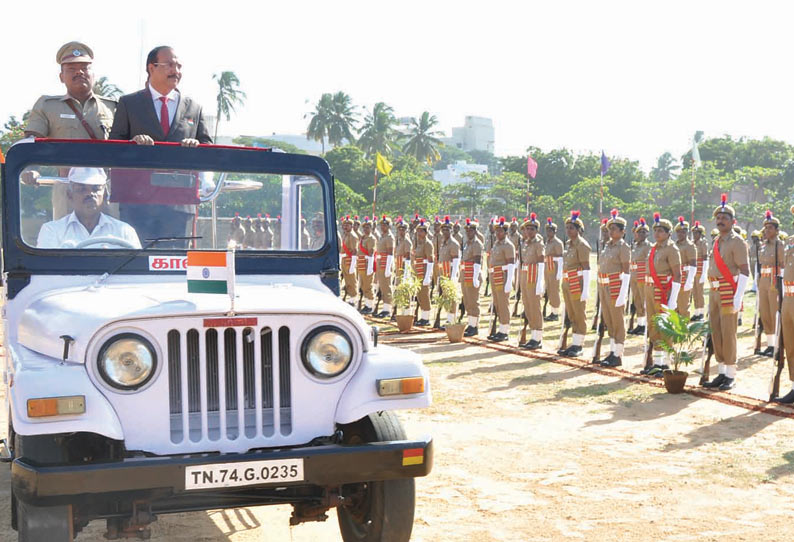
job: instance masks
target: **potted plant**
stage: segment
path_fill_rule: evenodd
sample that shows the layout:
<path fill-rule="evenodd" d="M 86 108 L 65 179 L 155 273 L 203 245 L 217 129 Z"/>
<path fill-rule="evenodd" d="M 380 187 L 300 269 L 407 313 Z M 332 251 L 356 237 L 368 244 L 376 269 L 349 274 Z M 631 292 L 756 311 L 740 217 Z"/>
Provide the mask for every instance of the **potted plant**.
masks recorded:
<path fill-rule="evenodd" d="M 393 301 L 397 312 L 395 317 L 399 332 L 403 333 L 411 330 L 414 319 L 414 315 L 411 309 L 412 300 L 417 296 L 421 287 L 421 283 L 412 268 L 405 271 L 399 283 L 395 288 L 393 295 Z"/>
<path fill-rule="evenodd" d="M 439 283 L 440 287 L 439 307 L 439 311 L 442 309 L 446 311 L 448 316 L 446 325 L 444 329 L 450 342 L 456 343 L 462 341 L 465 328 L 464 324 L 454 322 L 454 316 L 457 310 L 460 300 L 460 293 L 458 288 L 458 284 L 449 277 L 442 276 Z M 448 315 L 452 315 L 451 320 Z"/>
<path fill-rule="evenodd" d="M 672 368 L 665 370 L 663 375 L 665 387 L 669 393 L 682 393 L 688 376 L 688 372 L 680 370 L 680 367 L 690 365 L 694 360 L 692 352 L 709 332 L 709 324 L 705 321 L 692 322 L 689 317 L 683 316 L 673 310 L 663 307 L 661 313 L 654 315 L 653 321 L 664 340 L 660 346 L 670 355 Z"/>

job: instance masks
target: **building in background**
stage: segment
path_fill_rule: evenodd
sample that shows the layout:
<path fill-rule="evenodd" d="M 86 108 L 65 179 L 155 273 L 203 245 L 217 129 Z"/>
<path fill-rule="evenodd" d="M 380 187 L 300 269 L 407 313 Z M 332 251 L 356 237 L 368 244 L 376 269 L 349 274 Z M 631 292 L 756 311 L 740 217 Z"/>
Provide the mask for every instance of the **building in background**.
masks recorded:
<path fill-rule="evenodd" d="M 450 184 L 464 182 L 468 180 L 465 174 L 472 173 L 476 173 L 485 174 L 489 171 L 487 165 L 479 164 L 470 164 L 463 161 L 458 161 L 453 164 L 449 164 L 446 169 L 433 171 L 433 178 L 441 183 L 442 187 Z"/>
<path fill-rule="evenodd" d="M 452 127 L 452 136 L 448 138 L 442 138 L 443 142 L 448 145 L 453 146 L 464 151 L 478 150 L 479 151 L 486 151 L 492 154 L 494 153 L 495 143 L 494 129 L 492 119 L 483 117 L 471 116 L 466 116 L 464 122 L 464 127 Z"/>

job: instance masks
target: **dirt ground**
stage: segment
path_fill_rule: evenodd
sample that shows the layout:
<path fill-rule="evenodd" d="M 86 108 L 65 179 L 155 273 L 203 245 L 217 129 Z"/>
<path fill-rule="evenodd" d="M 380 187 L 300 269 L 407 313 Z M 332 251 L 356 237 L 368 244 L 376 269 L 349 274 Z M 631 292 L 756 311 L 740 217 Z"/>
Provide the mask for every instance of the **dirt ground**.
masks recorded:
<path fill-rule="evenodd" d="M 433 332 L 406 335 L 384 334 L 382 340 L 420 353 L 430 370 L 435 402 L 430 409 L 400 413 L 409 435 L 432 434 L 435 440 L 435 465 L 431 476 L 417 480 L 417 507 L 412 541 L 567 541 L 571 540 L 626 541 L 735 541 L 788 540 L 794 533 L 794 420 L 685 393 L 671 396 L 662 388 L 628 378 L 641 367 L 641 337 L 629 340 L 624 371 L 594 372 L 585 368 L 562 364 L 551 355 L 560 326 L 554 324 L 545 331 L 545 355 L 533 358 L 473 342 L 449 344 L 443 334 Z M 341 540 L 333 512 L 327 522 L 288 527 L 289 506 L 203 512 L 161 517 L 153 526 L 153 541 L 301 541 L 320 542 Z M 750 355 L 739 360 L 738 387 L 731 394 L 764 398 L 773 363 L 769 359 Z M 9 471 L 0 468 L 0 540 L 16 540 L 9 524 Z M 748 295 L 740 352 L 751 352 L 752 295 Z M 76 540 L 103 540 L 104 524 L 95 521 Z M 0 412 L 0 427 L 5 428 L 5 412 Z M 515 344 L 519 328 L 514 327 L 511 343 Z M 789 384 L 784 372 L 783 393 Z M 794 409 L 782 409 L 783 414 L 794 414 Z M 593 338 L 588 335 L 585 353 Z"/>

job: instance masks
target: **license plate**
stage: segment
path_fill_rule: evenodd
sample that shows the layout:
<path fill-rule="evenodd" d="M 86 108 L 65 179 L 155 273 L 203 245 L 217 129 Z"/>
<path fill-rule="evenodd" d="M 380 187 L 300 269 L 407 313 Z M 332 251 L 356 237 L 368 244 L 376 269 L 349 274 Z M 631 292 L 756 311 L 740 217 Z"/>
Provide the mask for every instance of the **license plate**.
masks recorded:
<path fill-rule="evenodd" d="M 185 469 L 185 490 L 193 490 L 269 484 L 304 481 L 303 458 L 294 459 L 254 461 L 192 466 Z"/>

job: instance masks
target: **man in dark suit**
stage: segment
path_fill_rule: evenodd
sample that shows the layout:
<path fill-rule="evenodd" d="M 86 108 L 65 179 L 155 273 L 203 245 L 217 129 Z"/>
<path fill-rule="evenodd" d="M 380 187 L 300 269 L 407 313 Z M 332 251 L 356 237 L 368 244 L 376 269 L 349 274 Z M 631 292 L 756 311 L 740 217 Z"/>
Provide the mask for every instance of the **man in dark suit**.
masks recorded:
<path fill-rule="evenodd" d="M 140 91 L 120 97 L 109 139 L 132 140 L 141 145 L 153 145 L 155 141 L 179 142 L 185 147 L 194 147 L 201 143 L 212 143 L 203 115 L 201 106 L 190 98 L 181 94 L 177 88 L 180 81 L 182 67 L 172 47 L 160 46 L 153 49 L 147 57 L 146 69 L 148 78 L 146 88 Z M 193 218 L 195 214 L 195 205 L 164 205 L 129 203 L 120 203 L 121 219 L 134 227 L 142 240 L 167 236 L 192 236 Z M 160 243 L 158 247 L 185 248 L 186 242 Z"/>

